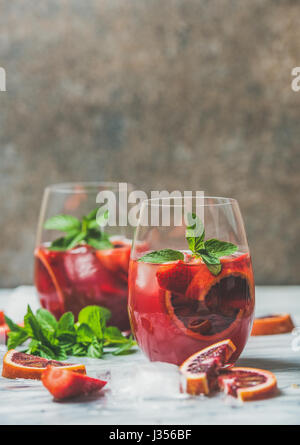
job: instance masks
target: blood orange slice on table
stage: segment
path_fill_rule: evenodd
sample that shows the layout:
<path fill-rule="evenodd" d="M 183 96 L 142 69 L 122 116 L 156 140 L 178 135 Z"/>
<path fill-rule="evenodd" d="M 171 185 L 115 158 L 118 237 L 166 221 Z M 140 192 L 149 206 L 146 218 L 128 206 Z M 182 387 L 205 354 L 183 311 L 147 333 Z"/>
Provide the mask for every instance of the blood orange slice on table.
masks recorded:
<path fill-rule="evenodd" d="M 16 379 L 14 378 L 35 379 L 41 379 L 41 376 L 46 367 L 49 365 L 56 367 L 73 371 L 77 373 L 85 374 L 86 372 L 85 366 L 81 364 L 73 364 L 61 362 L 53 360 L 48 360 L 44 358 L 16 351 L 17 350 L 10 350 L 4 355 L 3 361 L 2 376 L 7 378 Z"/>
<path fill-rule="evenodd" d="M 87 395 L 99 391 L 105 386 L 107 382 L 86 376 L 61 367 L 59 368 L 51 366 L 48 366 L 43 372 L 41 379 L 43 384 L 54 397 L 59 400 L 74 397 L 81 395 Z"/>
<path fill-rule="evenodd" d="M 186 386 L 185 391 L 192 395 L 204 394 L 207 395 L 217 387 L 218 370 L 226 364 L 236 349 L 235 345 L 228 338 L 226 340 L 216 343 L 194 354 L 184 361 L 180 367 L 180 371 L 185 380 Z"/>
<path fill-rule="evenodd" d="M 259 369 L 242 367 L 235 367 L 228 370 L 221 371 L 221 374 L 218 378 L 218 385 L 225 393 L 237 398 L 242 401 L 258 400 L 273 396 L 277 391 L 277 381 L 275 375 L 269 371 Z"/>
<path fill-rule="evenodd" d="M 259 317 L 254 320 L 253 326 L 251 334 L 252 336 L 265 335 L 269 335 L 287 333 L 291 332 L 295 327 L 290 315 L 288 314 L 280 314 L 278 315 L 268 315 L 263 317 Z"/>
<path fill-rule="evenodd" d="M 205 264 L 198 260 L 197 264 L 187 264 L 183 267 L 174 269 L 173 280 L 170 269 L 162 279 L 163 268 L 157 274 L 158 283 L 168 280 L 165 293 L 165 305 L 168 313 L 175 324 L 186 334 L 196 339 L 208 341 L 212 343 L 231 336 L 230 335 L 242 318 L 250 317 L 254 308 L 254 279 L 249 255 L 245 254 L 240 256 L 221 259 L 222 269 L 220 274 L 216 276 L 211 273 Z M 176 290 L 176 279 L 181 284 Z"/>

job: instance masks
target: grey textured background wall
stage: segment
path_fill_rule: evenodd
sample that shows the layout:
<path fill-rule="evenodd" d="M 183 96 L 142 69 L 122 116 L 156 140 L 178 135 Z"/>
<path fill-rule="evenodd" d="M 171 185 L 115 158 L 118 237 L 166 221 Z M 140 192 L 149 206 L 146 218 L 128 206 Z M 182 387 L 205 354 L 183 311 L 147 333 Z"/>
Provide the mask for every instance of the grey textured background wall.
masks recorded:
<path fill-rule="evenodd" d="M 300 93 L 291 91 L 291 68 L 300 65 L 300 32 L 299 21 L 300 5 L 298 0 L 73 0 L 15 1 L 0 0 L 0 65 L 6 69 L 8 91 L 0 94 L 0 225 L 0 286 L 11 286 L 32 281 L 32 255 L 37 220 L 43 189 L 47 184 L 70 180 L 112 180 L 132 182 L 145 189 L 197 189 L 238 199 L 244 215 L 258 283 L 300 283 L 299 143 L 300 139 L 299 109 Z"/>

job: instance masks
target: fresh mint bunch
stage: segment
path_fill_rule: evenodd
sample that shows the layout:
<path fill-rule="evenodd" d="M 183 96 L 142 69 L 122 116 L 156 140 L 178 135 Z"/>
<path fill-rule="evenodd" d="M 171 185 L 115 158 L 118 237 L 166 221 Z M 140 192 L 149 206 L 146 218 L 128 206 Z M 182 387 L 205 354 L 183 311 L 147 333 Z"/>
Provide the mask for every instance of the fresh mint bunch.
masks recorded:
<path fill-rule="evenodd" d="M 220 261 L 220 257 L 230 255 L 236 252 L 237 248 L 235 244 L 215 239 L 210 239 L 205 241 L 205 230 L 202 222 L 195 213 L 190 213 L 187 215 L 188 223 L 186 230 L 186 239 L 193 256 L 196 258 L 201 258 L 213 275 L 218 275 L 222 269 L 222 265 Z M 138 259 L 138 261 L 152 263 L 164 263 L 170 261 L 183 260 L 184 256 L 182 252 L 170 249 L 163 249 L 163 250 L 151 252 Z"/>
<path fill-rule="evenodd" d="M 64 232 L 66 235 L 53 241 L 49 247 L 50 250 L 59 251 L 63 251 L 71 249 L 81 243 L 87 244 L 99 250 L 112 248 L 113 246 L 109 239 L 108 235 L 102 229 L 108 219 L 109 215 L 108 210 L 98 215 L 99 209 L 95 209 L 87 215 L 83 217 L 81 221 L 74 216 L 62 214 L 56 215 L 45 221 L 44 228 L 48 230 L 54 230 Z"/>
<path fill-rule="evenodd" d="M 37 355 L 48 359 L 59 360 L 65 360 L 69 355 L 78 356 L 85 356 L 95 358 L 101 358 L 105 354 L 110 353 L 114 355 L 120 355 L 132 352 L 131 348 L 136 344 L 132 337 L 126 338 L 117 327 L 106 325 L 111 315 L 110 311 L 104 307 L 96 306 L 88 306 L 82 309 L 79 314 L 77 323 L 74 322 L 74 315 L 70 312 L 64 313 L 58 322 L 50 312 L 45 309 L 39 309 L 34 315 L 29 305 L 24 319 L 24 328 L 18 325 L 5 315 L 6 322 L 10 329 L 8 336 L 8 349 L 13 349 L 23 344 L 25 341 L 30 340 L 25 351 L 30 354 Z"/>

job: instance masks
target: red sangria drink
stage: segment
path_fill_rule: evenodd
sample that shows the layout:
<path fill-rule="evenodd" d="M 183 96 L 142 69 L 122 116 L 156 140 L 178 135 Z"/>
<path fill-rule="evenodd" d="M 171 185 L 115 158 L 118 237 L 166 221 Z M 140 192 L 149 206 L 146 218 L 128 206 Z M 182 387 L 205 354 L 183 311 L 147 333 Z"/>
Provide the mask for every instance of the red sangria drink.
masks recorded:
<path fill-rule="evenodd" d="M 82 244 L 65 251 L 52 251 L 45 245 L 35 248 L 35 283 L 41 304 L 58 318 L 66 311 L 72 311 L 75 318 L 83 307 L 96 304 L 108 308 L 112 314 L 109 323 L 124 331 L 130 329 L 127 311 L 128 281 L 128 270 L 130 251 L 130 241 L 113 241 L 113 247 L 109 249 L 98 250 L 87 244 Z"/>
<path fill-rule="evenodd" d="M 203 225 L 197 237 L 190 237 L 195 225 L 186 226 L 184 232 L 173 228 L 166 240 L 174 243 L 175 234 L 183 238 L 189 250 L 165 248 L 166 242 L 165 227 L 162 231 L 162 238 L 159 242 L 156 228 L 155 247 L 161 243 L 164 248 L 162 249 L 139 253 L 133 248 L 129 276 L 129 313 L 132 330 L 139 346 L 150 360 L 169 362 L 179 365 L 192 354 L 208 346 L 229 338 L 236 347 L 230 364 L 234 363 L 244 348 L 250 334 L 254 315 L 254 279 L 249 252 L 239 251 L 238 247 L 243 243 L 234 243 L 213 238 L 207 240 Z M 151 230 L 149 230 L 147 239 L 151 239 Z M 200 221 L 194 213 L 194 221 Z M 210 221 L 209 214 L 205 219 Z M 205 228 L 208 233 L 208 223 Z M 220 214 L 220 208 L 216 211 Z"/>
<path fill-rule="evenodd" d="M 222 271 L 217 277 L 212 274 L 201 260 L 194 260 L 186 253 L 184 259 L 172 263 L 160 264 L 151 264 L 135 261 L 131 263 L 130 282 L 130 315 L 133 332 L 140 347 L 152 361 L 165 361 L 179 365 L 189 356 L 201 349 L 219 341 L 229 338 L 237 348 L 232 360 L 236 360 L 246 344 L 252 325 L 254 309 L 254 286 L 251 262 L 248 253 L 221 259 Z"/>
<path fill-rule="evenodd" d="M 118 217 L 127 218 L 127 213 L 121 215 L 123 207 L 119 204 L 120 192 L 127 193 L 129 184 L 99 183 L 68 183 L 55 185 L 46 188 L 42 204 L 36 246 L 34 253 L 35 260 L 34 275 L 35 286 L 42 306 L 47 309 L 58 319 L 64 312 L 71 311 L 76 319 L 81 309 L 88 305 L 97 305 L 105 307 L 111 311 L 111 317 L 108 324 L 118 327 L 122 332 L 130 329 L 127 306 L 128 301 L 128 272 L 131 244 L 129 229 L 118 225 Z M 103 195 L 106 202 L 112 195 L 114 207 L 110 209 L 106 206 L 96 206 L 96 202 L 103 202 Z M 110 217 L 113 217 L 114 225 L 109 225 Z M 121 198 L 126 201 L 126 196 Z"/>

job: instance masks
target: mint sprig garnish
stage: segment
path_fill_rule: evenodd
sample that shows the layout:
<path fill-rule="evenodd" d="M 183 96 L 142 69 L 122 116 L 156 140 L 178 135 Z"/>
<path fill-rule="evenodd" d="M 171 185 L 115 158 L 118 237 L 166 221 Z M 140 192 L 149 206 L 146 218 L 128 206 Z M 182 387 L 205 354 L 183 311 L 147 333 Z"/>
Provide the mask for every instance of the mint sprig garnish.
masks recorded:
<path fill-rule="evenodd" d="M 186 238 L 188 242 L 190 250 L 191 250 L 194 257 L 200 257 L 213 275 L 217 275 L 221 272 L 222 268 L 220 257 L 230 255 L 236 252 L 237 248 L 235 244 L 215 239 L 211 239 L 204 241 L 205 237 L 205 229 L 203 224 L 196 214 L 187 214 L 189 223 L 186 230 Z"/>
<path fill-rule="evenodd" d="M 74 315 L 70 312 L 64 313 L 58 322 L 52 314 L 45 309 L 39 309 L 34 315 L 29 305 L 24 320 L 24 327 L 19 326 L 6 316 L 5 319 L 10 329 L 7 346 L 9 350 L 26 343 L 27 347 L 24 352 L 50 359 L 57 360 L 65 360 L 69 355 L 78 356 L 85 356 L 95 358 L 101 358 L 106 354 L 120 355 L 133 352 L 131 349 L 136 343 L 131 336 L 129 338 L 125 337 L 117 327 L 111 326 L 105 326 L 111 315 L 109 310 L 103 307 L 97 306 L 88 306 L 82 309 L 79 314 L 77 323 L 74 322 Z M 27 344 L 27 340 L 31 341 Z"/>
<path fill-rule="evenodd" d="M 74 216 L 62 214 L 53 216 L 47 220 L 44 225 L 44 228 L 48 230 L 53 230 L 65 232 L 65 236 L 59 238 L 52 242 L 48 249 L 56 251 L 62 251 L 69 250 L 82 243 L 88 244 L 98 250 L 108 249 L 113 247 L 108 235 L 102 230 L 107 221 L 109 216 L 108 210 L 99 213 L 99 209 L 94 209 L 80 220 Z"/>
<path fill-rule="evenodd" d="M 203 224 L 196 214 L 192 213 L 187 214 L 188 224 L 186 230 L 186 238 L 193 257 L 202 259 L 212 274 L 216 276 L 222 271 L 222 265 L 220 261 L 220 257 L 231 255 L 236 252 L 237 248 L 235 244 L 229 242 L 221 241 L 217 239 L 210 239 L 205 241 L 205 229 Z M 164 249 L 162 250 L 150 252 L 138 259 L 138 261 L 152 263 L 162 263 L 179 260 L 183 260 L 184 256 L 182 252 L 170 249 Z"/>

